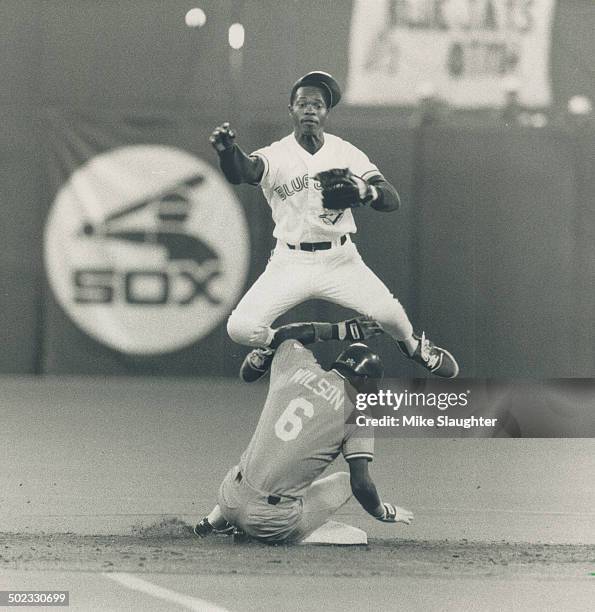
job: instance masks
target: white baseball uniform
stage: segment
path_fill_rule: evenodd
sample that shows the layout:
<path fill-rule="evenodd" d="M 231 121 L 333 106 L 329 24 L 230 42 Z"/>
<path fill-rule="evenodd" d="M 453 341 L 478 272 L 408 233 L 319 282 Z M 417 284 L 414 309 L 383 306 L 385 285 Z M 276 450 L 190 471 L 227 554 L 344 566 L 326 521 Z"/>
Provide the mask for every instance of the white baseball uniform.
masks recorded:
<path fill-rule="evenodd" d="M 336 211 L 323 209 L 320 184 L 310 178 L 320 172 L 334 168 L 348 168 L 355 174 L 365 179 L 383 175 L 365 154 L 347 141 L 328 133 L 324 133 L 324 145 L 313 155 L 300 145 L 293 133 L 250 154 L 262 158 L 265 168 L 260 185 L 270 207 L 275 225 L 273 235 L 278 241 L 265 270 L 245 295 L 229 317 L 227 329 L 232 341 L 251 346 L 265 346 L 271 341 L 274 333 L 270 326 L 280 316 L 296 305 L 310 299 L 323 299 L 354 310 L 378 321 L 389 334 L 399 341 L 412 335 L 412 326 L 402 306 L 377 276 L 366 266 L 350 238 L 357 230 L 351 209 Z M 300 250 L 300 243 L 314 243 L 331 242 L 333 247 L 325 250 L 308 251 Z"/>

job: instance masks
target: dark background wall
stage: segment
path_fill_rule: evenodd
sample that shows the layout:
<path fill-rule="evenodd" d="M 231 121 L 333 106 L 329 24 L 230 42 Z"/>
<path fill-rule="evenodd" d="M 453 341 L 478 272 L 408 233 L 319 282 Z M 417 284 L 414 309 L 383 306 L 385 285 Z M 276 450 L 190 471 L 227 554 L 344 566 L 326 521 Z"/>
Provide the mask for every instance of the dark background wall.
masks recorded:
<path fill-rule="evenodd" d="M 327 70 L 346 83 L 350 2 L 201 1 L 209 20 L 201 30 L 188 29 L 182 21 L 190 3 L 178 1 L 5 1 L 0 4 L 0 112 L 0 252 L 1 372 L 216 374 L 234 376 L 245 350 L 230 343 L 222 325 L 194 346 L 159 358 L 132 358 L 102 346 L 78 330 L 53 300 L 43 269 L 43 229 L 46 215 L 64 178 L 64 163 L 71 169 L 86 161 L 84 154 L 65 160 L 56 155 L 56 142 L 66 142 L 72 126 L 97 145 L 88 156 L 121 144 L 158 143 L 174 145 L 216 163 L 206 139 L 213 126 L 225 119 L 233 120 L 245 149 L 260 147 L 287 132 L 286 102 L 289 86 L 299 75 L 314 68 Z M 559 127 L 510 129 L 457 116 L 448 124 L 422 128 L 412 126 L 408 109 L 369 109 L 338 106 L 328 128 L 365 150 L 400 191 L 404 209 L 389 216 L 361 210 L 357 242 L 366 262 L 395 292 L 417 325 L 458 354 L 464 377 L 541 377 L 592 376 L 595 368 L 592 334 L 595 223 L 593 217 L 595 131 Z M 561 109 L 570 95 L 582 93 L 595 98 L 593 71 L 595 11 L 591 1 L 567 0 L 557 3 L 552 48 L 553 113 Z M 259 190 L 243 187 L 236 189 L 248 216 L 253 250 L 248 285 L 260 274 L 272 245 L 270 216 Z M 234 20 L 242 21 L 248 31 L 241 72 L 230 70 L 227 27 Z M 333 319 L 346 313 L 326 303 L 307 303 L 282 319 Z M 414 375 L 387 339 L 377 341 L 395 375 Z M 320 347 L 321 359 L 328 359 L 337 347 Z"/>

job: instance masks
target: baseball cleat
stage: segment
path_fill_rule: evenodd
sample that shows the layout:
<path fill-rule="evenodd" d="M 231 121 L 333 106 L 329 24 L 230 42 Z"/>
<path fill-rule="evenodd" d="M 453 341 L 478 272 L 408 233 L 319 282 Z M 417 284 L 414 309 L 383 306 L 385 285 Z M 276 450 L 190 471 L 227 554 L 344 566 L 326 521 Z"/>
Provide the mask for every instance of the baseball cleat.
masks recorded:
<path fill-rule="evenodd" d="M 398 341 L 397 343 L 402 353 L 409 358 L 421 365 L 434 375 L 444 378 L 455 378 L 459 372 L 459 367 L 454 357 L 446 350 L 433 344 L 430 340 L 425 337 L 425 332 L 422 332 L 421 338 L 414 334 L 414 338 L 419 340 L 418 347 L 412 355 L 408 352 L 404 343 Z"/>
<path fill-rule="evenodd" d="M 240 379 L 248 383 L 254 382 L 264 376 L 269 369 L 274 355 L 275 350 L 268 348 L 258 348 L 251 351 L 245 358 L 240 368 Z"/>
<path fill-rule="evenodd" d="M 194 532 L 198 537 L 204 538 L 212 534 L 217 535 L 232 535 L 235 531 L 235 527 L 226 521 L 221 528 L 214 528 L 209 521 L 208 518 L 203 518 L 194 528 Z"/>
<path fill-rule="evenodd" d="M 226 535 L 226 536 L 234 534 L 236 530 L 235 526 L 231 524 L 227 521 L 224 526 L 220 528 L 214 529 L 213 528 L 213 533 L 217 535 Z"/>
<path fill-rule="evenodd" d="M 200 537 L 204 538 L 212 534 L 214 530 L 213 527 L 208 520 L 208 518 L 203 518 L 194 528 L 194 534 Z"/>
<path fill-rule="evenodd" d="M 245 544 L 250 543 L 258 541 L 247 534 L 241 529 L 235 528 L 233 535 L 233 544 Z"/>

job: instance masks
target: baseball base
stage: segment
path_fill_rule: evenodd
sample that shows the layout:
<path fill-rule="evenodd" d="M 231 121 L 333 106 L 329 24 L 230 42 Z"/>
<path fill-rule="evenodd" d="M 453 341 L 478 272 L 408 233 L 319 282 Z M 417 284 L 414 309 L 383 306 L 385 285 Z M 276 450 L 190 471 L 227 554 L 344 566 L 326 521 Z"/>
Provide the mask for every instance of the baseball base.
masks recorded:
<path fill-rule="evenodd" d="M 366 532 L 358 528 L 339 522 L 330 520 L 316 530 L 300 543 L 300 545 L 367 545 L 367 536 Z"/>

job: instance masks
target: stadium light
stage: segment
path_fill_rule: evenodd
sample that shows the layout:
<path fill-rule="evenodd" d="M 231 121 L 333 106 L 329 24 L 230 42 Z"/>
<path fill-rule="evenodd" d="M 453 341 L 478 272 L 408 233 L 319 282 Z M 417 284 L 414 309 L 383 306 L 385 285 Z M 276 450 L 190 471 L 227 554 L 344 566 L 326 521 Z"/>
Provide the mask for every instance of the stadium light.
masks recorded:
<path fill-rule="evenodd" d="M 245 30 L 243 25 L 239 23 L 234 23 L 229 27 L 228 36 L 228 40 L 229 44 L 232 49 L 237 50 L 241 49 L 244 45 L 245 39 Z"/>
<path fill-rule="evenodd" d="M 185 22 L 188 27 L 199 28 L 205 25 L 207 19 L 206 14 L 203 9 L 199 8 L 193 8 L 188 10 L 185 16 Z"/>
<path fill-rule="evenodd" d="M 593 110 L 593 105 L 591 101 L 587 96 L 583 95 L 576 95 L 571 97 L 568 101 L 567 108 L 569 114 L 573 115 L 582 116 L 586 116 L 591 114 Z"/>

